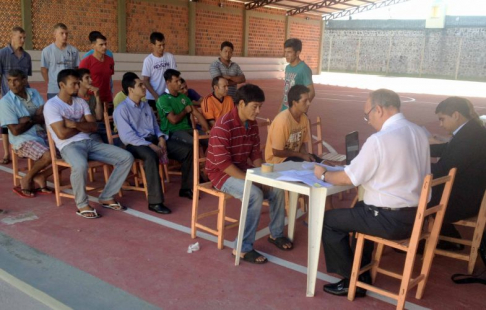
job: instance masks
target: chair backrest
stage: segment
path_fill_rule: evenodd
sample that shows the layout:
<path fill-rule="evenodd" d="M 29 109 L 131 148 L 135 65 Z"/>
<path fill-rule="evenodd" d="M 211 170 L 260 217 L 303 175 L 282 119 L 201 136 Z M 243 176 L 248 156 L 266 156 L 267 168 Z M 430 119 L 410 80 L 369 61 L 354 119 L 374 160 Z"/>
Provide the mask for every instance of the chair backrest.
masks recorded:
<path fill-rule="evenodd" d="M 194 186 L 194 192 L 199 183 L 200 171 L 200 167 L 201 163 L 205 163 L 206 161 L 206 157 L 204 156 L 204 152 L 200 152 L 200 140 L 208 139 L 211 137 L 208 135 L 200 135 L 198 130 L 196 129 L 192 131 L 194 132 L 193 136 L 193 160 Z"/>
<path fill-rule="evenodd" d="M 104 115 L 104 121 L 106 129 L 107 139 L 108 139 L 108 143 L 113 145 L 114 143 L 114 139 L 119 137 L 119 134 L 113 134 L 112 127 L 113 122 L 114 124 L 113 116 L 110 116 L 105 110 Z"/>
<path fill-rule="evenodd" d="M 309 154 L 315 154 L 319 156 L 323 155 L 323 145 L 322 130 L 321 119 L 318 115 L 315 122 L 312 122 L 309 118 L 310 126 L 309 124 L 308 137 L 308 150 Z M 316 146 L 317 153 L 314 153 L 314 146 Z M 312 133 L 315 131 L 315 135 Z"/>
<path fill-rule="evenodd" d="M 48 139 L 49 148 L 51 157 L 52 159 L 52 163 L 55 164 L 57 157 L 56 151 L 56 147 L 53 139 L 49 129 L 49 125 L 46 124 L 46 128 Z"/>
<path fill-rule="evenodd" d="M 452 168 L 447 176 L 441 177 L 436 179 L 432 179 L 432 174 L 428 174 L 425 178 L 423 184 L 416 215 L 415 222 L 412 232 L 410 246 L 418 246 L 419 237 L 422 231 L 425 218 L 435 214 L 434 224 L 429 232 L 431 237 L 438 238 L 449 199 L 457 169 L 458 168 Z M 428 207 L 428 201 L 433 187 L 439 186 L 440 185 L 444 185 L 444 189 L 440 201 L 438 205 Z M 413 245 L 412 243 L 417 243 Z"/>

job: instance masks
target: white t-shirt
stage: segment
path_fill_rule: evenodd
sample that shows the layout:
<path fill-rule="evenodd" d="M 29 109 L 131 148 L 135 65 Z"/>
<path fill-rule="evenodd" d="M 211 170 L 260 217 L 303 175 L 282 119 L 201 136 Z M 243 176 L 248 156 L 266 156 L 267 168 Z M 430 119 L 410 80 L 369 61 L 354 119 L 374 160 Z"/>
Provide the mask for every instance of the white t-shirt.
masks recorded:
<path fill-rule="evenodd" d="M 369 205 L 392 208 L 416 207 L 418 204 L 424 178 L 430 171 L 430 151 L 428 139 L 423 128 L 405 119 L 402 113 L 398 113 L 388 119 L 383 125 L 381 130 L 368 138 L 357 157 L 352 161 L 350 165 L 345 167 L 345 172 L 355 186 L 362 185 L 365 190 L 364 202 Z"/>
<path fill-rule="evenodd" d="M 90 139 L 89 134 L 81 132 L 65 140 L 59 139 L 52 129 L 50 125 L 63 120 L 64 118 L 79 122 L 84 115 L 91 115 L 89 107 L 84 99 L 77 97 L 73 97 L 72 105 L 63 102 L 57 95 L 46 102 L 43 112 L 47 128 L 51 134 L 57 148 L 61 151 L 63 147 L 73 142 Z"/>
<path fill-rule="evenodd" d="M 142 72 L 142 76 L 150 78 L 150 84 L 154 90 L 159 96 L 163 94 L 166 88 L 166 85 L 164 77 L 164 72 L 168 69 L 177 69 L 176 62 L 174 56 L 170 53 L 164 53 L 162 57 L 156 57 L 152 54 L 149 55 L 144 59 Z M 146 97 L 147 100 L 153 100 L 155 99 L 151 93 L 147 90 Z"/>

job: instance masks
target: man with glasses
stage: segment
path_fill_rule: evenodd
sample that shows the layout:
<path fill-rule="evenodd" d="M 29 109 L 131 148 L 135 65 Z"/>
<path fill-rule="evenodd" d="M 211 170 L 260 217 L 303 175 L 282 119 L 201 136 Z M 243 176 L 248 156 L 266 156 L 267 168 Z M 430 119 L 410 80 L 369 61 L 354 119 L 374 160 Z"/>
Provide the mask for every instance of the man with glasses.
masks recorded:
<path fill-rule="evenodd" d="M 412 230 L 424 178 L 430 171 L 430 155 L 427 136 L 421 127 L 407 120 L 400 111 L 400 98 L 395 92 L 383 89 L 371 92 L 364 106 L 364 120 L 378 131 L 368 138 L 357 157 L 343 171 L 331 172 L 320 166 L 315 166 L 315 176 L 326 182 L 336 185 L 361 185 L 365 190 L 364 200 L 359 202 L 351 209 L 337 209 L 326 211 L 322 236 L 325 258 L 328 272 L 339 274 L 343 279 L 337 283 L 324 285 L 324 292 L 340 296 L 347 296 L 353 261 L 353 250 L 349 241 L 349 233 L 357 232 L 395 240 L 409 238 Z M 366 241 L 363 252 L 362 267 L 370 263 L 374 244 Z M 361 282 L 371 283 L 369 271 L 359 276 Z M 364 297 L 367 291 L 357 287 L 356 297 Z"/>

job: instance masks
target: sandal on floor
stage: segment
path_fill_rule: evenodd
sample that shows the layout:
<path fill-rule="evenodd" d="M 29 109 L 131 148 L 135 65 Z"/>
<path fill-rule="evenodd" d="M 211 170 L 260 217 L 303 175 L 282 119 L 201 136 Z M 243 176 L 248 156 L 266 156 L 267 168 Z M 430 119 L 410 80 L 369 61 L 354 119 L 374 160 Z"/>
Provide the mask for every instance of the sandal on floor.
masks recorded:
<path fill-rule="evenodd" d="M 116 203 L 108 204 L 103 204 L 102 202 L 102 207 L 111 209 L 117 211 L 123 211 L 127 210 L 127 208 L 123 206 L 118 202 L 114 202 Z"/>
<path fill-rule="evenodd" d="M 27 189 L 23 189 L 19 186 L 13 188 L 13 192 L 24 198 L 34 198 L 35 196 L 33 192 L 31 190 Z"/>
<path fill-rule="evenodd" d="M 54 190 L 53 189 L 46 186 L 47 187 L 36 188 L 35 190 L 36 194 L 45 195 L 53 194 L 54 192 Z"/>
<path fill-rule="evenodd" d="M 286 251 L 292 250 L 293 248 L 293 243 L 286 237 L 281 237 L 274 239 L 273 239 L 270 237 L 268 237 L 268 241 L 276 246 L 280 249 Z M 290 247 L 290 248 L 283 247 L 288 244 L 292 245 Z"/>
<path fill-rule="evenodd" d="M 101 217 L 101 215 L 97 214 L 96 210 L 94 208 L 93 210 L 89 210 L 77 211 L 76 214 L 84 218 L 89 219 L 96 219 Z M 94 214 L 94 216 L 87 216 L 87 214 Z"/>
<path fill-rule="evenodd" d="M 253 249 L 252 251 L 246 253 L 241 259 L 247 262 L 255 264 L 263 264 L 268 262 L 268 259 L 264 256 Z M 258 257 L 259 258 L 262 257 L 265 259 L 262 261 L 257 261 Z M 235 256 L 234 253 L 233 256 Z"/>
<path fill-rule="evenodd" d="M 1 164 L 6 165 L 12 162 L 10 161 L 12 160 L 5 158 L 4 157 L 1 163 Z"/>

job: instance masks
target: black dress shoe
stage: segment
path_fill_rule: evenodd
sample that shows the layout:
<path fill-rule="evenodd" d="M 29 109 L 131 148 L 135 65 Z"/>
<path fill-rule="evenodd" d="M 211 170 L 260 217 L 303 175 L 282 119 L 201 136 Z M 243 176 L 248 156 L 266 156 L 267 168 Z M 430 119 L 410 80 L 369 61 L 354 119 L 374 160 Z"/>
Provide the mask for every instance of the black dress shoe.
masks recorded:
<path fill-rule="evenodd" d="M 185 197 L 192 200 L 193 198 L 193 191 L 190 189 L 180 189 L 179 194 L 180 197 Z"/>
<path fill-rule="evenodd" d="M 160 214 L 170 214 L 171 212 L 172 211 L 168 208 L 162 203 L 160 204 L 149 204 L 148 207 L 149 210 Z"/>
<path fill-rule="evenodd" d="M 332 284 L 327 284 L 323 286 L 323 290 L 328 293 L 338 296 L 346 296 L 348 295 L 349 285 L 349 279 L 344 278 L 340 281 L 336 283 Z M 367 284 L 371 284 L 371 277 L 368 271 L 365 273 L 359 276 L 359 281 L 367 283 Z M 366 295 L 366 290 L 362 288 L 358 287 L 357 286 L 355 297 L 365 297 Z"/>

